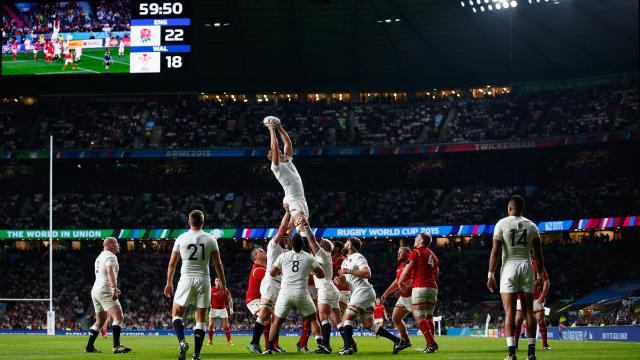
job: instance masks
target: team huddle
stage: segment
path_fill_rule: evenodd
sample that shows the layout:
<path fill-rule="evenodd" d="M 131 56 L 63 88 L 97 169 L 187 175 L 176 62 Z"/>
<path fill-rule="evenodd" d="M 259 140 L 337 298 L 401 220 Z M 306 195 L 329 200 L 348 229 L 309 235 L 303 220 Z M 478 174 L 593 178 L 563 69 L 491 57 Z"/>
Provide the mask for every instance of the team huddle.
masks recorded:
<path fill-rule="evenodd" d="M 286 351 L 278 344 L 280 329 L 293 309 L 304 318 L 303 330 L 296 350 L 309 353 L 308 340 L 312 334 L 316 341 L 315 354 L 332 354 L 331 337 L 332 329 L 336 328 L 343 339 L 337 355 L 351 355 L 359 351 L 353 336 L 355 324 L 359 320 L 363 328 L 390 341 L 392 355 L 412 346 L 404 319 L 408 314 L 412 314 L 425 340 L 424 353 L 438 352 L 433 317 L 438 295 L 439 259 L 430 248 L 433 239 L 427 234 L 419 234 L 415 239 L 413 249 L 402 247 L 398 250 L 396 278 L 379 299 L 370 281 L 373 272 L 361 250 L 364 243 L 358 238 L 350 238 L 344 243 L 316 237 L 310 226 L 308 207 L 301 178 L 293 162 L 293 144 L 278 118 L 270 116 L 263 120 L 270 133 L 270 149 L 268 153 L 272 171 L 284 190 L 283 206 L 284 214 L 276 234 L 268 243 L 266 252 L 258 246 L 251 251 L 252 266 L 245 298 L 247 307 L 255 317 L 253 335 L 247 349 L 255 354 L 272 354 Z M 173 327 L 179 343 L 178 360 L 184 360 L 190 345 L 185 339 L 183 317 L 190 304 L 195 305 L 194 350 L 192 359 L 199 360 L 207 326 L 205 319 L 209 310 L 209 343 L 211 343 L 214 320 L 220 318 L 227 341 L 231 345 L 227 308 L 233 316 L 233 304 L 227 286 L 216 238 L 203 231 L 204 213 L 195 209 L 189 215 L 190 230 L 179 236 L 175 242 L 168 267 L 164 296 L 173 297 Z M 508 205 L 509 217 L 500 220 L 495 228 L 487 286 L 492 293 L 496 286 L 494 275 L 499 253 L 502 248 L 502 263 L 500 290 L 506 315 L 505 325 L 510 359 L 516 359 L 515 324 L 517 307 L 520 312 L 519 321 L 526 320 L 528 341 L 528 359 L 535 359 L 536 317 L 543 305 L 548 285 L 542 294 L 534 294 L 546 277 L 538 230 L 535 224 L 522 216 L 524 203 L 521 197 L 513 196 Z M 123 318 L 118 298 L 120 291 L 117 287 L 118 265 L 116 255 L 119 248 L 115 238 L 107 238 L 104 242 L 104 250 L 95 262 L 96 280 L 92 293 L 96 317 L 86 348 L 86 352 L 98 352 L 93 343 L 108 317 L 112 318 L 114 353 L 126 353 L 132 350 L 120 344 L 120 328 Z M 380 303 L 395 294 L 397 300 L 391 317 L 400 337 L 384 328 L 382 318 L 386 313 Z M 174 292 L 173 279 L 178 261 L 182 261 L 180 279 Z M 210 260 L 214 265 L 216 274 L 215 287 L 211 287 L 209 268 Z M 535 272 L 531 260 L 531 250 L 536 261 Z M 260 344 L 264 335 L 265 350 Z M 281 151 L 278 136 L 284 144 Z M 543 339 L 546 349 L 546 327 Z"/>

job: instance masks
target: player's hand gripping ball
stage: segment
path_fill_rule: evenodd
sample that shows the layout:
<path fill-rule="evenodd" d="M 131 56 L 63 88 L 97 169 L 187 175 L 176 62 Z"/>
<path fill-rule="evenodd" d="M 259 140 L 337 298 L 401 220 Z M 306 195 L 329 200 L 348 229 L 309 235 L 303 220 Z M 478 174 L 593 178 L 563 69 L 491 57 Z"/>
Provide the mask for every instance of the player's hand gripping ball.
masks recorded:
<path fill-rule="evenodd" d="M 280 119 L 274 116 L 268 116 L 264 118 L 263 122 L 265 127 L 268 127 L 269 123 L 274 124 L 277 126 L 278 126 L 281 124 Z"/>

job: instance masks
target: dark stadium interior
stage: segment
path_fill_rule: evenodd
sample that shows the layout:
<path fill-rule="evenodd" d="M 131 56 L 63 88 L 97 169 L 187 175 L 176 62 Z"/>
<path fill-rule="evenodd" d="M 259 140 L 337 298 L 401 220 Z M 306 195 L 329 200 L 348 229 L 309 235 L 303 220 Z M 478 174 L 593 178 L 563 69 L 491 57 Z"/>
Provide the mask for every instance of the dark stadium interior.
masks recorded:
<path fill-rule="evenodd" d="M 54 230 L 105 229 L 115 234 L 145 233 L 120 237 L 121 297 L 127 330 L 172 330 L 171 301 L 162 294 L 176 231 L 187 228 L 188 213 L 197 208 L 207 216 L 204 228 L 225 234 L 218 239 L 228 285 L 235 302 L 232 330 L 252 331 L 256 320 L 244 304 L 253 247 L 267 248 L 268 238 L 255 238 L 245 230 L 277 228 L 283 216 L 283 191 L 266 156 L 271 139 L 262 119 L 276 115 L 291 137 L 308 204 L 310 226 L 324 229 L 452 227 L 450 234 L 433 234 L 432 249 L 439 259 L 440 275 L 436 316 L 443 316 L 443 331 L 473 328 L 478 336 L 491 314 L 490 327 L 504 337 L 505 319 L 500 294 L 489 292 L 486 286 L 494 223 L 507 215 L 507 203 L 514 194 L 524 196 L 524 215 L 541 227 L 541 242 L 551 287 L 545 306 L 550 308 L 545 321 L 558 329 L 640 324 L 640 51 L 638 0 L 518 0 L 518 10 L 476 14 L 468 0 L 355 0 L 191 1 L 191 54 L 185 72 L 169 74 L 102 74 L 69 76 L 0 76 L 0 335 L 3 330 L 47 330 L 47 305 L 10 299 L 48 297 L 50 243 L 40 235 L 8 235 L 10 230 L 48 230 L 51 205 Z M 53 297 L 57 330 L 87 330 L 95 317 L 91 291 L 95 277 L 90 268 L 102 248 L 102 240 L 82 237 L 53 239 Z M 47 18 L 66 13 L 63 29 L 100 31 L 107 21 L 117 30 L 131 30 L 129 21 L 113 14 L 127 13 L 127 1 L 89 1 L 96 15 L 79 21 L 80 6 L 75 2 L 50 8 L 45 0 L 28 22 L 45 34 Z M 414 236 L 364 236 L 362 251 L 372 268 L 371 282 L 379 297 L 395 279 L 398 247 L 414 245 Z M 627 295 L 579 306 L 575 302 L 599 289 L 632 280 L 637 286 Z M 6 10 L 15 10 L 15 1 L 2 0 L 3 34 L 29 32 L 32 28 L 18 26 Z M 49 197 L 49 136 L 53 137 L 53 202 Z M 295 311 L 282 329 L 300 331 L 302 315 Z M 194 329 L 193 308 L 185 316 L 187 328 Z M 393 296 L 384 303 L 390 313 L 397 299 Z M 165 230 L 171 235 L 149 236 L 151 230 Z M 418 328 L 412 314 L 407 316 L 408 326 Z"/>

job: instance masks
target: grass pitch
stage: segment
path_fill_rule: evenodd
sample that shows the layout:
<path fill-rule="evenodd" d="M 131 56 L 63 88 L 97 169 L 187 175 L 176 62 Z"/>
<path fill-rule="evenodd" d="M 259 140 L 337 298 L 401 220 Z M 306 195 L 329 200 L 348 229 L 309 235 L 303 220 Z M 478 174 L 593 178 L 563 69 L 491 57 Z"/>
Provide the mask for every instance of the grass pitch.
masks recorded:
<path fill-rule="evenodd" d="M 104 352 L 99 354 L 87 354 L 83 353 L 87 338 L 83 336 L 5 335 L 0 335 L 0 359 L 116 359 L 120 358 L 141 359 L 177 359 L 177 340 L 171 336 L 121 336 L 122 343 L 134 350 L 129 354 L 111 354 L 112 339 L 110 335 L 106 340 L 99 336 L 95 347 Z M 391 355 L 392 344 L 385 339 L 377 339 L 373 337 L 357 337 L 360 351 L 352 357 L 364 359 L 384 359 L 388 358 L 409 359 L 504 359 L 506 355 L 505 339 L 493 339 L 462 337 L 444 337 L 437 338 L 441 350 L 434 354 L 424 354 L 412 348 L 406 350 L 395 356 Z M 640 343 L 588 342 L 566 341 L 550 341 L 551 351 L 538 350 L 537 359 L 640 359 Z M 213 346 L 204 344 L 201 359 L 255 359 L 259 355 L 249 354 L 245 346 L 251 339 L 246 336 L 232 338 L 235 346 L 228 346 L 223 336 L 215 336 Z M 289 353 L 272 355 L 271 358 L 304 359 L 313 359 L 327 357 L 337 357 L 336 352 L 342 342 L 340 338 L 332 338 L 333 355 L 299 354 L 295 352 L 296 337 L 281 337 L 281 344 Z M 420 337 L 412 337 L 414 347 L 424 347 L 424 340 Z M 186 337 L 191 346 L 186 359 L 191 359 L 193 347 L 193 336 Z M 526 359 L 526 348 L 521 348 L 518 353 L 522 359 Z M 314 340 L 310 339 L 310 349 L 315 349 Z"/>
<path fill-rule="evenodd" d="M 105 74 L 104 59 L 105 49 L 101 48 L 99 49 L 83 49 L 80 63 L 76 63 L 76 69 L 72 70 L 69 64 L 66 70 L 63 70 L 64 61 L 50 63 L 44 61 L 44 53 L 38 52 L 38 60 L 34 61 L 32 52 L 19 52 L 16 60 L 12 60 L 11 54 L 2 54 L 2 75 L 49 75 L 72 74 Z M 113 62 L 110 68 L 110 73 L 129 73 L 130 63 L 130 55 L 129 48 L 125 48 L 125 56 L 121 58 L 117 57 L 118 47 L 111 47 L 111 54 Z"/>

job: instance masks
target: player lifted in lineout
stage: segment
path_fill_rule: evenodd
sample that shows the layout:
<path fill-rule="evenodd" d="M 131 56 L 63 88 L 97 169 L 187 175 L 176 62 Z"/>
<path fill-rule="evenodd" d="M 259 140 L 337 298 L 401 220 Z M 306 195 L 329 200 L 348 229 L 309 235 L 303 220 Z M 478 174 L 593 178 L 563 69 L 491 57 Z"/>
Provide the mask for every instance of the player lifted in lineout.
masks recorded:
<path fill-rule="evenodd" d="M 180 277 L 173 301 L 172 311 L 173 327 L 179 342 L 179 349 L 178 360 L 185 360 L 189 345 L 185 339 L 184 331 L 185 327 L 182 317 L 191 304 L 196 305 L 195 316 L 196 323 L 194 328 L 195 348 L 192 359 L 200 360 L 200 353 L 205 337 L 205 330 L 207 326 L 205 319 L 211 303 L 211 283 L 209 271 L 209 262 L 213 260 L 215 271 L 220 283 L 219 288 L 220 292 L 226 292 L 226 284 L 224 271 L 220 256 L 217 239 L 210 234 L 202 231 L 204 224 L 204 214 L 198 210 L 194 210 L 189 215 L 190 230 L 178 236 L 174 244 L 167 270 L 167 280 L 164 292 L 165 297 L 174 296 L 173 279 L 178 261 L 182 261 Z"/>
<path fill-rule="evenodd" d="M 94 346 L 97 336 L 109 317 L 113 319 L 112 325 L 113 339 L 113 353 L 128 353 L 132 350 L 120 344 L 121 325 L 123 321 L 123 313 L 122 308 L 118 299 L 121 293 L 117 286 L 117 282 L 119 270 L 119 266 L 116 254 L 119 253 L 119 244 L 116 239 L 112 237 L 108 237 L 103 242 L 103 250 L 94 262 L 95 282 L 91 291 L 91 296 L 94 307 L 96 318 L 96 322 L 91 326 L 89 339 L 86 346 L 85 351 L 89 353 L 100 353 Z"/>
<path fill-rule="evenodd" d="M 520 196 L 515 195 L 509 200 L 507 210 L 509 216 L 499 220 L 494 229 L 493 244 L 489 264 L 487 287 L 490 292 L 494 292 L 496 285 L 494 273 L 497 266 L 500 249 L 502 249 L 502 264 L 500 278 L 500 291 L 505 313 L 505 330 L 509 355 L 506 359 L 513 360 L 517 359 L 514 332 L 520 329 L 515 329 L 515 323 L 517 295 L 521 293 L 521 305 L 527 324 L 528 350 L 528 360 L 535 360 L 536 324 L 533 306 L 534 293 L 536 288 L 540 288 L 542 284 L 544 265 L 539 230 L 533 222 L 522 216 L 524 205 L 524 199 Z M 537 264 L 537 277 L 535 276 L 530 254 L 531 248 Z"/>
<path fill-rule="evenodd" d="M 271 169 L 277 179 L 283 188 L 285 195 L 282 203 L 288 204 L 291 217 L 290 221 L 298 226 L 298 231 L 304 238 L 306 235 L 302 223 L 302 219 L 309 220 L 309 212 L 304 192 L 302 181 L 297 169 L 293 163 L 293 146 L 290 137 L 281 125 L 280 119 L 273 116 L 268 116 L 264 118 L 264 124 L 268 127 L 270 134 L 270 149 L 268 153 L 268 157 L 271 161 Z M 278 132 L 284 143 L 284 151 L 280 151 L 276 132 Z"/>

